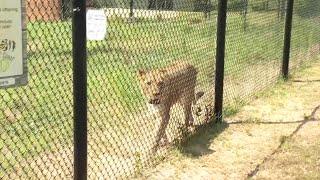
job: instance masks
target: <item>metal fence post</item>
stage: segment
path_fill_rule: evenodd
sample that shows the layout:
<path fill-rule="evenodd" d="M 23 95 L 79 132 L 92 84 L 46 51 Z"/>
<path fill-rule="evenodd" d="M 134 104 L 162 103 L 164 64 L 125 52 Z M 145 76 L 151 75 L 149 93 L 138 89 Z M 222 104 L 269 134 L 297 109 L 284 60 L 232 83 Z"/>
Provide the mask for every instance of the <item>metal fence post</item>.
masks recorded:
<path fill-rule="evenodd" d="M 215 90 L 215 110 L 214 110 L 217 123 L 222 121 L 223 95 L 224 68 L 225 50 L 225 44 L 226 24 L 227 0 L 219 0 L 218 5 L 217 31 L 216 50 L 216 59 Z"/>
<path fill-rule="evenodd" d="M 130 0 L 130 8 L 129 17 L 132 18 L 133 18 L 134 13 L 133 12 L 133 7 L 134 3 L 133 0 Z"/>
<path fill-rule="evenodd" d="M 87 179 L 87 65 L 86 30 L 86 0 L 73 0 L 73 17 L 72 26 L 73 62 L 73 74 L 74 112 L 74 180 L 80 180 Z"/>
<path fill-rule="evenodd" d="M 244 13 L 243 11 L 244 15 L 243 13 L 244 20 L 243 25 L 244 27 L 243 28 L 245 32 L 247 29 L 247 21 L 248 7 L 248 0 L 244 0 Z"/>
<path fill-rule="evenodd" d="M 283 56 L 282 71 L 282 75 L 284 79 L 288 79 L 289 64 L 290 54 L 291 38 L 292 22 L 293 10 L 294 0 L 287 0 L 287 8 L 286 13 L 285 30 L 284 41 Z"/>

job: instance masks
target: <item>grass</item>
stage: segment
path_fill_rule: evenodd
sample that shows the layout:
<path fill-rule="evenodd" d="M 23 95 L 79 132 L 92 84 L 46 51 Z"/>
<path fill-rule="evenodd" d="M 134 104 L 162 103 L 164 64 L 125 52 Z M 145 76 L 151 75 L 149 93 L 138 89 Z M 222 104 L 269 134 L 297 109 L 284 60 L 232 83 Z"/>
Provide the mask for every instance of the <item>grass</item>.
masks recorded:
<path fill-rule="evenodd" d="M 131 128 L 127 120 L 128 114 L 133 114 L 145 108 L 143 97 L 138 86 L 135 74 L 138 69 L 142 68 L 147 69 L 165 66 L 179 59 L 187 61 L 193 64 L 199 69 L 198 84 L 199 88 L 213 87 L 214 77 L 216 26 L 216 17 L 205 21 L 201 14 L 190 16 L 183 16 L 168 20 L 154 20 L 142 19 L 134 23 L 128 23 L 118 18 L 108 20 L 107 35 L 105 41 L 88 41 L 88 58 L 89 136 L 105 131 L 116 132 L 120 129 L 122 133 Z M 60 22 L 34 22 L 28 24 L 28 58 L 29 82 L 27 86 L 13 89 L 0 90 L 0 122 L 1 128 L 0 148 L 1 152 L 0 157 L 1 164 L 0 177 L 25 158 L 30 158 L 46 151 L 52 151 L 61 146 L 72 147 L 72 123 L 72 56 L 71 21 L 62 21 Z M 283 23 L 276 18 L 276 12 L 249 13 L 248 20 L 248 28 L 245 32 L 242 27 L 242 17 L 237 14 L 228 14 L 227 42 L 226 47 L 226 77 L 231 77 L 236 81 L 247 81 L 259 86 L 267 86 L 258 83 L 250 77 L 244 77 L 242 73 L 247 72 L 247 68 L 275 63 L 279 64 L 282 55 Z M 320 42 L 320 32 L 316 22 L 295 16 L 295 25 L 293 31 L 293 50 L 307 52 L 311 46 Z M 8 121 L 4 113 L 6 109 L 19 111 L 23 117 Z M 235 112 L 237 108 L 230 108 L 231 115 Z M 234 90 L 238 86 L 230 86 L 230 91 Z M 15 153 L 6 156 L 7 151 Z M 234 96 L 235 100 L 243 97 Z M 264 78 L 263 74 L 256 79 Z M 106 127 L 113 127 L 113 129 L 106 129 Z M 125 132 L 118 136 L 124 136 Z"/>

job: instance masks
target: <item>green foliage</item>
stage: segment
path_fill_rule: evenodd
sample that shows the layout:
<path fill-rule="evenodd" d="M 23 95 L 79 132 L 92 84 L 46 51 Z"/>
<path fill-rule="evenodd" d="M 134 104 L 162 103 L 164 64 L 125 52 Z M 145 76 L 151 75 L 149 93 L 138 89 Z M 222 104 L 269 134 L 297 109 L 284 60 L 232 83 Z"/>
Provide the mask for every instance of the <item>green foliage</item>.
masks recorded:
<path fill-rule="evenodd" d="M 228 3 L 228 10 L 231 11 L 240 11 L 244 10 L 245 6 L 245 0 L 229 0 Z"/>
<path fill-rule="evenodd" d="M 266 11 L 275 10 L 280 8 L 282 7 L 278 7 L 282 5 L 285 0 L 256 0 L 252 1 L 248 0 L 252 10 L 255 11 Z"/>
<path fill-rule="evenodd" d="M 212 3 L 210 0 L 195 0 L 193 1 L 194 5 L 193 4 L 194 8 L 194 11 L 197 12 L 201 12 L 206 11 L 204 12 L 209 12 L 217 8 Z"/>
<path fill-rule="evenodd" d="M 268 0 L 262 0 L 258 1 L 249 2 L 252 3 L 251 6 L 252 10 L 255 11 L 260 11 L 267 10 L 268 8 Z"/>
<path fill-rule="evenodd" d="M 306 18 L 318 16 L 320 16 L 320 1 L 318 0 L 298 0 L 300 1 L 295 1 L 295 7 L 294 11 L 300 16 Z"/>

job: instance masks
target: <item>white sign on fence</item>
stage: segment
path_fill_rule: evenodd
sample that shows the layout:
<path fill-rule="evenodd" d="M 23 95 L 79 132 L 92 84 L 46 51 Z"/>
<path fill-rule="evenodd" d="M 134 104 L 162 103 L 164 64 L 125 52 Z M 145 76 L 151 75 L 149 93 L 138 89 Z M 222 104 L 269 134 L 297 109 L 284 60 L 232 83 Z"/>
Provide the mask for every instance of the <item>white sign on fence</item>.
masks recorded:
<path fill-rule="evenodd" d="M 22 85 L 27 83 L 26 60 L 26 54 L 25 50 L 26 44 L 26 39 L 24 27 L 23 22 L 23 17 L 25 12 L 21 0 L 0 0 L 0 88 Z"/>
<path fill-rule="evenodd" d="M 107 31 L 107 19 L 104 10 L 90 9 L 87 12 L 86 16 L 87 26 L 87 39 L 90 40 L 102 40 L 105 38 Z"/>

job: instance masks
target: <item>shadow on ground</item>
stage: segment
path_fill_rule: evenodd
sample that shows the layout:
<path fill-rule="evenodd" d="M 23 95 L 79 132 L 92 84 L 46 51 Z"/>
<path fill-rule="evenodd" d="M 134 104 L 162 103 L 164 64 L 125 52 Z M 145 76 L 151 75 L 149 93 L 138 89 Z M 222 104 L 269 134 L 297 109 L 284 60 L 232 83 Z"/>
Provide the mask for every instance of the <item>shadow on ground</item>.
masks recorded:
<path fill-rule="evenodd" d="M 214 150 L 210 149 L 210 145 L 211 145 L 213 140 L 226 129 L 228 128 L 229 124 L 225 122 L 221 122 L 217 123 L 213 122 L 208 124 L 195 127 L 197 129 L 196 133 L 188 138 L 183 142 L 181 144 L 178 148 L 179 150 L 183 155 L 195 158 L 206 155 L 214 153 Z"/>

